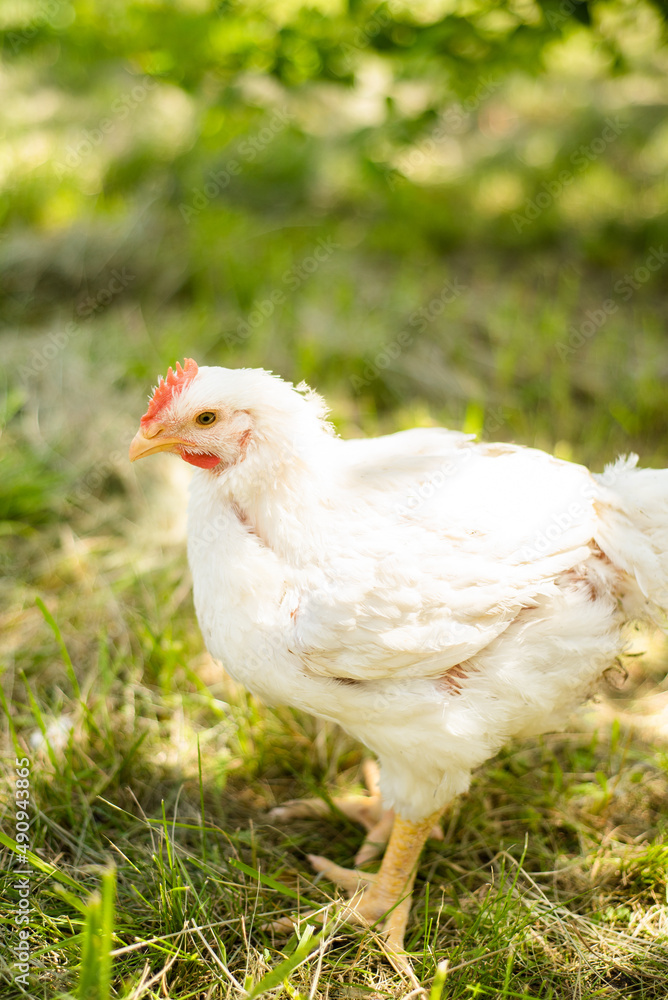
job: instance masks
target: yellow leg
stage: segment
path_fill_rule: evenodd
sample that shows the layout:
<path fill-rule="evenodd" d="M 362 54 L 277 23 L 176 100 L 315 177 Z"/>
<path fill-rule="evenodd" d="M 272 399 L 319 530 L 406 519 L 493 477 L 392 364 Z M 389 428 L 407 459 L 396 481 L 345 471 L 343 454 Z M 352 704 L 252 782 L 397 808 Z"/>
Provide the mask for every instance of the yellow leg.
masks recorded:
<path fill-rule="evenodd" d="M 402 953 L 404 935 L 410 909 L 412 890 L 422 849 L 440 815 L 436 813 L 418 822 L 413 822 L 396 815 L 388 845 L 378 874 L 373 876 L 341 868 L 321 856 L 309 856 L 312 865 L 317 870 L 352 894 L 364 887 L 362 896 L 349 905 L 349 918 L 364 923 L 375 923 L 385 917 L 383 928 L 388 949 L 395 953 Z"/>

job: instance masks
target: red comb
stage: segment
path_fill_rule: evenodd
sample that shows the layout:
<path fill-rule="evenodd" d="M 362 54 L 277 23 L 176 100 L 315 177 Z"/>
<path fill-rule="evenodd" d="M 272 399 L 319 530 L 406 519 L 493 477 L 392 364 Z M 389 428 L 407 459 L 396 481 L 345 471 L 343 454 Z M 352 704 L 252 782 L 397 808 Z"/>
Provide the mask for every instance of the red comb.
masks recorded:
<path fill-rule="evenodd" d="M 161 410 L 172 401 L 175 396 L 182 392 L 185 387 L 194 379 L 198 371 L 198 364 L 192 359 L 184 359 L 183 369 L 177 361 L 175 371 L 170 367 L 165 378 L 160 377 L 158 384 L 155 388 L 146 413 L 142 417 L 140 423 L 144 425 L 155 419 Z"/>

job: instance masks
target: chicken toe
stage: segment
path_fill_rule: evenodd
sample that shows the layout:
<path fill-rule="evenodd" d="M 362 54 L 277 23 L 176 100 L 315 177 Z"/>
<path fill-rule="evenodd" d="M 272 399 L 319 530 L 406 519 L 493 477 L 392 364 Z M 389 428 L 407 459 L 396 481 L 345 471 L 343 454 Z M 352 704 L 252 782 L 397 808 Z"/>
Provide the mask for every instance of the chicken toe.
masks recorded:
<path fill-rule="evenodd" d="M 309 860 L 315 870 L 347 893 L 348 899 L 337 904 L 340 915 L 348 923 L 375 927 L 380 930 L 388 956 L 397 968 L 408 968 L 403 948 L 405 931 L 410 911 L 412 893 L 419 857 L 425 842 L 438 818 L 438 813 L 417 822 L 406 821 L 400 816 L 395 817 L 387 849 L 378 873 L 374 875 L 354 869 L 346 869 L 321 856 L 309 854 Z M 292 923 L 287 917 L 271 926 L 274 930 L 282 932 L 291 929 Z M 319 911 L 308 915 L 308 919 L 323 923 L 326 911 Z"/>

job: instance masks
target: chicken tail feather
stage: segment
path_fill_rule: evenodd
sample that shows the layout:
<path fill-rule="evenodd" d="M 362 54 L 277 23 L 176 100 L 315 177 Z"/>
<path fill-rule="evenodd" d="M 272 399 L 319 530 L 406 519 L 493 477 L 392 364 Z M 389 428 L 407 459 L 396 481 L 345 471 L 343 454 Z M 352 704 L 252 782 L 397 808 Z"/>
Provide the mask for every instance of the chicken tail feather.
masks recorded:
<path fill-rule="evenodd" d="M 596 505 L 599 515 L 596 542 L 613 564 L 627 575 L 637 588 L 634 596 L 638 605 L 634 610 L 636 614 L 648 615 L 664 628 L 668 625 L 668 470 L 637 469 L 637 455 L 629 455 L 608 466 L 603 473 L 594 476 L 600 488 L 596 497 Z"/>

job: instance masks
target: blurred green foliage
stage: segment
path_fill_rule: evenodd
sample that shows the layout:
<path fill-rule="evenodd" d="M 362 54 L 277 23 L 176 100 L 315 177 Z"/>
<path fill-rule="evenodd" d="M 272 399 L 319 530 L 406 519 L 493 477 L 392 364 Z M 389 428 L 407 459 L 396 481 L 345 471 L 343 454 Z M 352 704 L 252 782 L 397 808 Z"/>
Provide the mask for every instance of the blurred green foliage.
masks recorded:
<path fill-rule="evenodd" d="M 631 445 L 663 461 L 665 376 L 668 372 L 662 242 L 666 237 L 668 143 L 665 4 L 646 0 L 514 0 L 499 4 L 477 0 L 390 0 L 386 3 L 174 0 L 95 4 L 85 0 L 29 0 L 2 5 L 4 149 L 2 157 L 3 315 L 8 343 L 21 330 L 24 339 L 9 352 L 31 394 L 40 388 L 32 352 L 43 351 L 45 331 L 65 331 L 66 347 L 47 360 L 62 367 L 71 352 L 114 367 L 114 385 L 142 387 L 175 358 L 191 353 L 202 362 L 260 365 L 312 383 L 335 398 L 337 416 L 373 432 L 392 410 L 397 424 L 434 417 L 473 430 L 550 446 L 566 439 L 587 460 Z"/>

